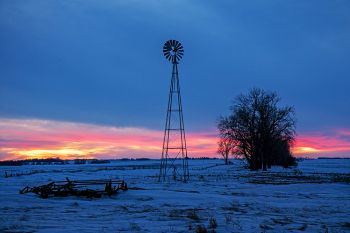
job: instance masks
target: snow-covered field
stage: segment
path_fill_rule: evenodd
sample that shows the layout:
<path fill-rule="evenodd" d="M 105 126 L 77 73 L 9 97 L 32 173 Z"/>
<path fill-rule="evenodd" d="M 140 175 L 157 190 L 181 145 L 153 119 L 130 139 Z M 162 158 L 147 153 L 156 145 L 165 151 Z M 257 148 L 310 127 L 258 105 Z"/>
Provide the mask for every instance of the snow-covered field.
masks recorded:
<path fill-rule="evenodd" d="M 274 168 L 268 172 L 251 172 L 245 169 L 242 161 L 234 160 L 233 165 L 223 166 L 221 160 L 190 160 L 190 183 L 185 183 L 170 181 L 163 183 L 157 182 L 159 160 L 139 161 L 114 161 L 110 164 L 64 165 L 0 167 L 0 232 L 159 232 L 195 232 L 199 225 L 203 225 L 210 232 L 272 232 L 350 232 L 350 159 L 307 160 L 300 162 L 298 167 L 290 169 Z M 64 180 L 66 176 L 72 179 L 91 179 L 124 178 L 130 189 L 115 196 L 98 199 L 91 199 L 74 197 L 42 199 L 34 194 L 19 194 L 19 190 L 26 186 L 39 186 L 53 180 Z M 9 174 L 22 173 L 27 175 L 4 178 L 5 170 Z M 218 224 L 215 228 L 214 220 Z"/>

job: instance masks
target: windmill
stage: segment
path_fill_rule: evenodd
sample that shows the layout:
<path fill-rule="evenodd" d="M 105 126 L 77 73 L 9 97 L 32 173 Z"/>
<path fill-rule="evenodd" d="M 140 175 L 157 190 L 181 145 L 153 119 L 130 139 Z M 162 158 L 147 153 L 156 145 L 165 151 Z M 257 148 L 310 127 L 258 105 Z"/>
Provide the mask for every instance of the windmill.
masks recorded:
<path fill-rule="evenodd" d="M 160 168 L 159 181 L 165 181 L 168 176 L 172 176 L 176 180 L 180 179 L 185 182 L 187 182 L 189 178 L 188 163 L 187 149 L 183 117 L 179 78 L 178 73 L 178 64 L 184 54 L 184 49 L 180 42 L 173 40 L 168 40 L 163 47 L 164 57 L 172 63 L 172 74 L 169 94 L 164 135 Z"/>

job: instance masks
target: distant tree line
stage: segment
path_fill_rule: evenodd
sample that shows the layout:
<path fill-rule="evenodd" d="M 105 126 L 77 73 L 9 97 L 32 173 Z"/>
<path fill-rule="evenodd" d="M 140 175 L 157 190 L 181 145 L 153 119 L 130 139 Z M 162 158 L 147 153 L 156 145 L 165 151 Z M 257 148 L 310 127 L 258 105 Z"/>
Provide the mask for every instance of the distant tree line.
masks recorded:
<path fill-rule="evenodd" d="M 59 158 L 46 158 L 44 159 L 34 159 L 16 160 L 10 160 L 0 161 L 0 166 L 13 166 L 30 165 L 37 165 L 56 164 L 65 164 L 65 161 Z"/>
<path fill-rule="evenodd" d="M 72 164 L 77 164 L 75 165 L 84 164 L 107 164 L 114 160 L 123 161 L 141 161 L 150 160 L 150 158 L 131 158 L 111 159 L 113 160 L 105 159 L 83 159 L 85 158 L 79 159 L 70 159 L 50 158 L 45 158 L 41 159 L 35 159 L 15 160 L 8 160 L 0 161 L 0 166 L 11 166 L 32 165 L 43 165 Z"/>
<path fill-rule="evenodd" d="M 10 160 L 0 161 L 0 166 L 12 166 L 31 165 L 60 165 L 67 164 L 71 163 L 68 161 L 73 161 L 74 164 L 88 164 L 86 163 L 93 164 L 103 164 L 110 163 L 110 160 L 94 159 L 83 159 L 65 160 L 58 158 L 45 158 L 41 159 L 35 159 L 15 160 Z"/>
<path fill-rule="evenodd" d="M 291 153 L 291 148 L 295 138 L 295 115 L 293 107 L 288 106 L 284 107 L 279 107 L 280 97 L 274 92 L 269 92 L 256 88 L 251 90 L 248 94 L 242 94 L 236 97 L 233 104 L 230 109 L 231 113 L 229 116 L 221 117 L 217 125 L 219 130 L 220 138 L 218 145 L 218 152 L 224 157 L 226 165 L 230 154 L 246 159 L 251 170 L 256 170 L 261 169 L 266 170 L 273 165 L 278 165 L 286 167 L 297 164 Z"/>

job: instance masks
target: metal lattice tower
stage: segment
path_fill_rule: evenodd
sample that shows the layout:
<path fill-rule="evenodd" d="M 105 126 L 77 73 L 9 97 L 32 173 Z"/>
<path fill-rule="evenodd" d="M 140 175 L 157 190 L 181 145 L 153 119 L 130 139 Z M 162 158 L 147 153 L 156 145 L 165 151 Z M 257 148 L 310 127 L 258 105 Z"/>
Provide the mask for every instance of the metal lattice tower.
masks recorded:
<path fill-rule="evenodd" d="M 183 47 L 180 42 L 173 40 L 169 40 L 164 44 L 163 51 L 165 58 L 172 62 L 172 73 L 166 118 L 161 160 L 159 177 L 159 181 L 165 181 L 167 176 L 171 176 L 174 180 L 180 179 L 185 182 L 187 182 L 189 178 L 188 161 L 186 140 L 185 133 L 181 99 L 179 78 L 178 75 L 178 64 L 184 53 Z"/>

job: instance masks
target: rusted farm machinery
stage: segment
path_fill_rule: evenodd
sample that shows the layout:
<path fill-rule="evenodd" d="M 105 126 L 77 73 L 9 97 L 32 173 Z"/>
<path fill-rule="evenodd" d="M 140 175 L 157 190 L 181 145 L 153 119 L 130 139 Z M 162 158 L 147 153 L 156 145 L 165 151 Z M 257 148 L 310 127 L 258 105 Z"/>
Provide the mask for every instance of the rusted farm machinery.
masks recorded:
<path fill-rule="evenodd" d="M 66 181 L 54 181 L 44 185 L 33 187 L 27 186 L 21 190 L 20 189 L 20 194 L 23 194 L 31 192 L 37 194 L 42 198 L 57 197 L 76 196 L 80 196 L 90 198 L 99 198 L 103 196 L 111 196 L 115 194 L 119 191 L 126 191 L 128 188 L 126 182 L 123 180 L 115 180 L 111 179 L 97 180 L 77 180 L 73 181 L 66 178 Z"/>

